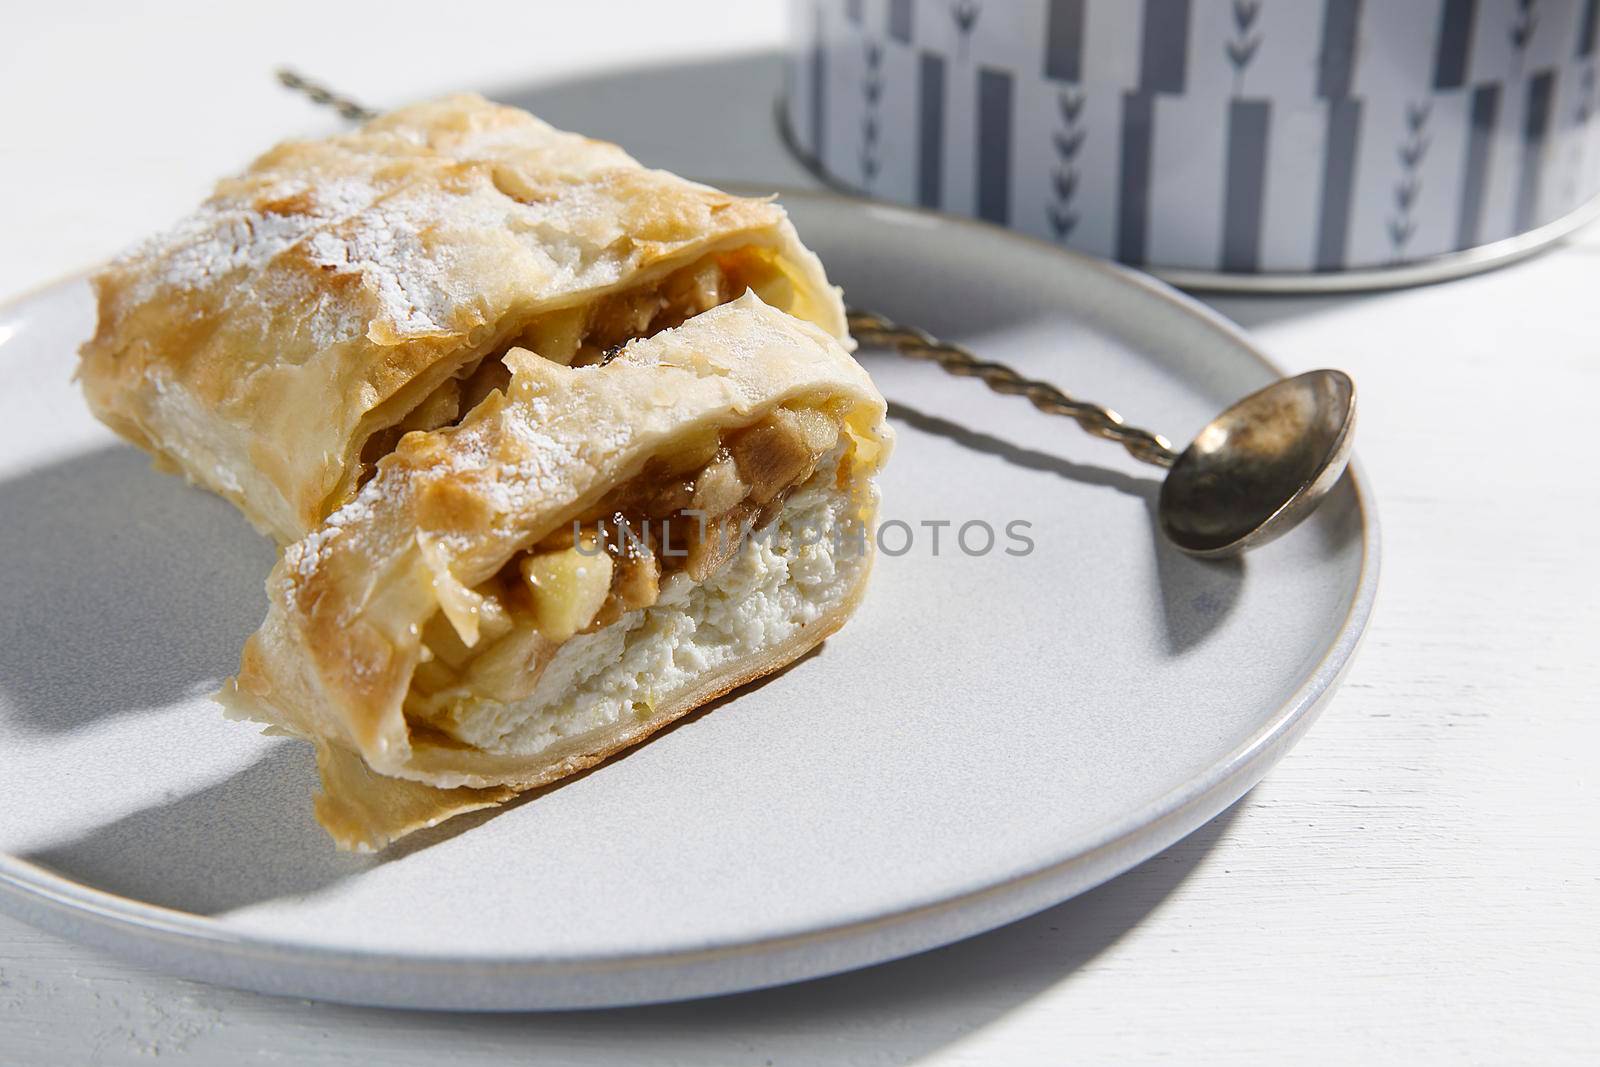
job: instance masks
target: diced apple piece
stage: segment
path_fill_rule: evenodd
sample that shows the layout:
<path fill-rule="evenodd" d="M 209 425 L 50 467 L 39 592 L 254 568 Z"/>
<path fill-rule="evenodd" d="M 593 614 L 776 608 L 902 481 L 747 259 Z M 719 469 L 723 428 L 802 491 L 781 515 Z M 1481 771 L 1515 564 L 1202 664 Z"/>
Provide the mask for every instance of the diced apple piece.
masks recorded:
<path fill-rule="evenodd" d="M 838 427 L 823 413 L 809 409 L 793 410 L 780 408 L 774 411 L 767 420 L 742 434 L 733 442 L 731 449 L 741 478 L 751 487 L 750 497 L 756 504 L 765 504 L 783 490 L 809 476 L 819 458 L 836 442 Z"/>
<path fill-rule="evenodd" d="M 541 630 L 526 627 L 513 630 L 488 647 L 468 664 L 462 678 L 463 686 L 482 697 L 504 703 L 508 703 L 523 699 L 532 694 L 545 664 L 554 653 L 556 646 Z"/>
<path fill-rule="evenodd" d="M 719 517 L 706 522 L 703 531 L 697 527 L 691 531 L 683 567 L 694 581 L 701 582 L 727 564 L 737 553 L 742 544 L 745 528 L 744 522 L 752 512 L 753 508 L 736 506 Z"/>
<path fill-rule="evenodd" d="M 458 670 L 481 649 L 511 630 L 513 623 L 512 617 L 503 604 L 493 595 L 484 595 L 475 609 L 478 626 L 478 639 L 470 649 L 458 635 L 454 627 L 443 612 L 436 613 L 422 629 L 423 649 L 453 670 Z"/>
<path fill-rule="evenodd" d="M 653 605 L 659 596 L 660 566 L 657 557 L 652 553 L 641 553 L 620 562 L 615 586 L 613 591 L 622 610 L 629 611 Z"/>
<path fill-rule="evenodd" d="M 704 513 L 708 519 L 718 517 L 741 502 L 749 492 L 749 486 L 740 478 L 737 466 L 731 454 L 723 450 L 715 460 L 706 466 L 695 482 L 695 490 L 692 503 L 694 508 Z"/>
<path fill-rule="evenodd" d="M 546 313 L 527 326 L 519 340 L 519 345 L 533 351 L 544 358 L 565 365 L 570 365 L 583 344 L 584 336 L 589 329 L 590 307 L 579 306 Z"/>
<path fill-rule="evenodd" d="M 611 557 L 603 552 L 590 553 L 575 546 L 570 548 L 527 557 L 520 564 L 521 573 L 532 591 L 535 626 L 551 641 L 562 642 L 588 626 L 605 602 L 610 592 L 614 565 Z"/>

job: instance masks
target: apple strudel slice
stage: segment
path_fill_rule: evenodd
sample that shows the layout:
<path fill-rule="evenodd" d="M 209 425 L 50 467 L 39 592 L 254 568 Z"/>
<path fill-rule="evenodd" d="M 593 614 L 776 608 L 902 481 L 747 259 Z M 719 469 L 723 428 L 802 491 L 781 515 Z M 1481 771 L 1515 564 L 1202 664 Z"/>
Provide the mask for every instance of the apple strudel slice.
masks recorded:
<path fill-rule="evenodd" d="M 509 377 L 503 354 L 519 347 L 561 364 L 595 363 L 626 340 L 660 331 L 753 288 L 765 301 L 849 343 L 839 297 L 776 203 L 730 195 L 639 164 L 614 145 L 556 130 L 524 112 L 466 95 L 397 110 L 343 136 L 280 145 L 231 178 L 189 218 L 114 262 L 94 279 L 99 309 L 97 332 L 83 348 L 79 372 L 91 409 L 113 429 L 239 507 L 259 528 L 285 543 L 301 538 L 352 497 L 407 431 L 437 429 L 459 421 Z"/>
<path fill-rule="evenodd" d="M 406 435 L 352 500 L 286 551 L 268 581 L 270 608 L 222 699 L 234 715 L 256 719 L 316 743 L 323 779 L 317 817 L 343 848 L 370 849 L 454 814 L 489 806 L 592 765 L 713 698 L 795 660 L 843 623 L 862 594 L 873 555 L 874 477 L 892 444 L 883 400 L 862 368 L 830 333 L 771 308 L 749 293 L 647 339 L 632 340 L 595 366 L 569 366 L 517 348 L 503 356 L 510 377 L 455 426 Z"/>

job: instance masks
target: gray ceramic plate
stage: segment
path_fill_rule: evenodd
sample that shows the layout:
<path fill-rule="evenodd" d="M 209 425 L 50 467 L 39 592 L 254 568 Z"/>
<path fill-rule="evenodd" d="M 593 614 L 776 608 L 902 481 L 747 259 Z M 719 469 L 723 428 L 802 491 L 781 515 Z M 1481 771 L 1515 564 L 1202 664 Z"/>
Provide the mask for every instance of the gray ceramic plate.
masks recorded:
<path fill-rule="evenodd" d="M 271 549 L 226 504 L 159 473 L 90 419 L 70 381 L 74 346 L 93 326 L 87 286 L 77 281 L 45 290 L 0 311 L 0 823 L 0 904 L 41 926 L 181 974 L 270 992 L 395 1006 L 512 1009 L 624 1004 L 698 996 L 805 979 L 916 952 L 1003 924 L 1091 887 L 1168 846 L 1242 795 L 1304 730 L 1349 661 L 1373 604 L 1378 534 L 1358 476 L 1349 476 L 1311 523 L 1236 566 L 1196 563 L 1165 548 L 1152 528 L 1153 473 L 1061 420 L 881 352 L 862 354 L 894 406 L 901 445 L 884 480 L 888 548 L 861 613 L 817 654 L 584 777 L 492 816 L 468 816 L 374 858 L 337 854 L 310 818 L 311 760 L 306 748 L 224 720 L 208 699 L 262 613 Z M 1177 440 L 1277 372 L 1230 325 L 1156 283 L 993 228 L 801 193 L 787 200 L 802 231 L 852 298 L 1116 406 Z"/>

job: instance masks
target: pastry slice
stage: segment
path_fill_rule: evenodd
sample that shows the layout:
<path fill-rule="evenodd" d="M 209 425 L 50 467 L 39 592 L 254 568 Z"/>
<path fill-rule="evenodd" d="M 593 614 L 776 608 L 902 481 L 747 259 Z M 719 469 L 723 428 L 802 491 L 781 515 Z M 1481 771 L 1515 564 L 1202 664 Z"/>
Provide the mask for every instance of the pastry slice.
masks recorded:
<path fill-rule="evenodd" d="M 460 812 L 492 805 L 595 764 L 704 703 L 795 660 L 843 623 L 862 595 L 872 560 L 875 475 L 891 446 L 883 400 L 866 374 L 829 331 L 790 317 L 749 294 L 645 339 L 633 340 L 593 366 L 567 365 L 517 347 L 502 356 L 510 377 L 454 426 L 404 436 L 354 498 L 286 550 L 268 582 L 270 613 L 244 650 L 240 674 L 222 694 L 229 709 L 315 743 L 324 779 L 317 817 L 341 846 L 366 850 Z"/>
<path fill-rule="evenodd" d="M 776 203 L 732 196 L 639 164 L 614 145 L 559 131 L 521 111 L 468 95 L 394 111 L 345 136 L 281 145 L 226 182 L 192 216 L 113 263 L 94 279 L 100 311 L 95 336 L 83 347 L 79 374 L 93 412 L 118 432 L 236 505 L 260 528 L 284 543 L 302 538 L 354 495 L 406 432 L 453 426 L 509 379 L 505 354 L 517 348 L 575 367 L 598 362 L 631 338 L 651 335 L 750 290 L 848 344 L 840 299 Z"/>

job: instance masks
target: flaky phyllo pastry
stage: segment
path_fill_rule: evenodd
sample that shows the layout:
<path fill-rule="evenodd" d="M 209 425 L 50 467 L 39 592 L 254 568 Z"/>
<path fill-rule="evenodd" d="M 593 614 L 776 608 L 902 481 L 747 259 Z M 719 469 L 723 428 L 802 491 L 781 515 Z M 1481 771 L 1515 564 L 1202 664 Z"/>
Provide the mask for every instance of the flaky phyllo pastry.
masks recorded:
<path fill-rule="evenodd" d="M 507 378 L 501 355 L 519 345 L 560 363 L 591 364 L 631 337 L 651 334 L 752 289 L 768 303 L 847 339 L 840 300 L 777 204 L 730 195 L 635 163 L 621 148 L 554 129 L 524 112 L 460 96 L 393 112 L 344 137 L 284 144 L 258 159 L 242 176 L 224 181 L 194 215 L 113 263 L 93 280 L 99 299 L 99 328 L 83 349 L 80 376 L 91 407 L 110 427 L 237 505 L 259 527 L 285 543 L 304 536 L 355 492 L 406 431 L 451 425 Z"/>
<path fill-rule="evenodd" d="M 870 564 L 871 476 L 885 456 L 884 404 L 861 368 L 830 336 L 746 296 L 646 340 L 633 341 L 601 367 L 568 367 L 519 349 L 506 356 L 513 377 L 454 428 L 405 436 L 358 495 L 316 532 L 289 547 L 269 580 L 270 614 L 246 646 L 240 675 L 224 699 L 234 711 L 318 741 L 324 778 L 318 818 L 345 845 L 370 846 L 455 812 L 483 807 L 588 766 L 726 691 L 788 663 L 840 626 L 861 595 Z"/>
<path fill-rule="evenodd" d="M 597 763 L 717 696 L 793 661 L 839 627 L 859 602 L 873 558 L 874 478 L 891 445 L 883 400 L 849 352 L 840 298 L 774 203 L 740 199 L 639 166 L 616 148 L 559 132 L 518 111 L 456 98 L 394 113 L 347 137 L 279 148 L 229 183 L 192 219 L 114 264 L 97 280 L 102 318 L 80 368 L 93 410 L 115 428 L 229 500 L 288 545 L 268 580 L 269 612 L 221 698 L 231 713 L 314 742 L 323 779 L 316 815 L 342 847 L 372 848 L 458 813 L 491 806 Z"/>

